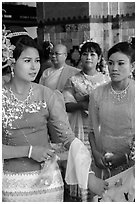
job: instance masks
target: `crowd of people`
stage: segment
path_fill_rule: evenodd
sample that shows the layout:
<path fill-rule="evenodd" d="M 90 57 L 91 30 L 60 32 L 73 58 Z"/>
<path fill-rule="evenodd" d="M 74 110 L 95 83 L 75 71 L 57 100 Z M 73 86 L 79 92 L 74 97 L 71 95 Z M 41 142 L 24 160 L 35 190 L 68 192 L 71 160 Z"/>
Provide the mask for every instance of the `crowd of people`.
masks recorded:
<path fill-rule="evenodd" d="M 2 85 L 2 160 L 3 164 L 2 181 L 2 202 L 57 202 L 78 201 L 82 202 L 107 201 L 135 201 L 135 160 L 134 156 L 135 148 L 135 78 L 131 77 L 135 69 L 135 45 L 131 42 L 120 42 L 113 46 L 108 51 L 106 69 L 102 69 L 103 54 L 100 45 L 96 42 L 88 40 L 79 46 L 81 69 L 71 66 L 66 63 L 67 57 L 67 47 L 63 44 L 44 43 L 43 50 L 45 49 L 45 61 L 41 59 L 41 50 L 35 40 L 31 38 L 24 28 L 13 26 L 7 29 L 4 25 L 2 33 Z M 59 153 L 53 144 L 62 145 L 67 156 L 64 162 Z M 131 185 L 129 185 L 129 180 L 123 180 L 126 177 L 130 178 Z M 104 70 L 109 70 L 107 74 Z"/>

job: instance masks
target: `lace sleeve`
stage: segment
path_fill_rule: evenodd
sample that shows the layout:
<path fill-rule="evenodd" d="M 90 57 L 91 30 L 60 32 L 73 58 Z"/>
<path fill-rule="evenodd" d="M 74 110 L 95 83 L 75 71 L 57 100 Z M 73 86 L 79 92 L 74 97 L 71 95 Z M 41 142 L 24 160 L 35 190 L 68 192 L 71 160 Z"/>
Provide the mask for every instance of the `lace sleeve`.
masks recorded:
<path fill-rule="evenodd" d="M 72 131 L 68 120 L 68 116 L 65 110 L 65 105 L 64 101 L 63 96 L 58 90 L 54 91 L 48 102 L 49 114 L 49 123 L 48 123 L 50 134 L 53 140 L 57 137 L 59 141 L 63 143 L 65 147 L 69 148 L 69 147 L 71 143 L 75 137 L 73 132 Z"/>
<path fill-rule="evenodd" d="M 74 87 L 72 81 L 70 77 L 67 81 L 63 91 L 63 95 L 64 97 L 65 103 L 72 102 L 76 102 L 74 95 L 75 93 Z"/>
<path fill-rule="evenodd" d="M 101 142 L 98 143 L 98 141 L 100 141 L 99 134 L 100 136 L 99 129 L 100 125 L 99 118 L 99 106 L 98 99 L 99 101 L 98 94 L 98 88 L 95 90 L 94 90 L 90 96 L 89 103 L 89 132 L 93 132 L 94 131 L 95 136 L 96 144 L 98 144 Z"/>

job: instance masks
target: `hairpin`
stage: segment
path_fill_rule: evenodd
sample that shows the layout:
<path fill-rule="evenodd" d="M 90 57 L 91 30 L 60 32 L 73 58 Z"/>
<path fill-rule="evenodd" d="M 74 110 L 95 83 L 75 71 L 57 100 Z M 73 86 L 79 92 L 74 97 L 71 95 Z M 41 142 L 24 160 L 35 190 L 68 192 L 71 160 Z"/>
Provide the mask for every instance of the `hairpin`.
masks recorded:
<path fill-rule="evenodd" d="M 18 32 L 10 33 L 8 34 L 8 38 L 17 37 L 15 36 L 25 35 L 29 36 L 29 34 L 25 31 L 21 31 L 23 32 Z"/>
<path fill-rule="evenodd" d="M 128 39 L 128 44 L 132 46 L 134 45 L 133 42 L 133 38 L 136 38 L 134 36 L 130 36 Z"/>
<path fill-rule="evenodd" d="M 46 49 L 46 50 L 51 49 L 53 49 L 53 45 L 50 41 L 49 44 Z"/>
<path fill-rule="evenodd" d="M 92 37 L 92 39 L 84 41 L 83 42 L 83 43 L 79 45 L 79 51 L 81 51 L 81 49 L 85 43 L 90 42 L 95 42 L 96 44 L 96 42 Z"/>
<path fill-rule="evenodd" d="M 15 46 L 11 44 L 10 40 L 8 36 L 10 32 L 10 30 L 6 30 L 6 28 L 4 25 L 4 29 L 2 31 L 2 62 L 5 64 L 1 66 L 3 67 L 1 68 L 4 68 L 8 66 L 12 66 L 10 65 L 12 64 L 16 61 L 15 60 L 13 57 L 13 51 L 15 48 Z"/>

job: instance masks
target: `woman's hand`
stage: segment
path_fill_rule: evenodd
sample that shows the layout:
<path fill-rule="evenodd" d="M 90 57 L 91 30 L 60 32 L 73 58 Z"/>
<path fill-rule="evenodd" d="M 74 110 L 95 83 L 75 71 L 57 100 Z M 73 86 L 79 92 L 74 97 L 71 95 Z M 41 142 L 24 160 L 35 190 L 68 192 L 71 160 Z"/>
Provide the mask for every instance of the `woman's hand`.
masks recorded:
<path fill-rule="evenodd" d="M 89 104 L 89 95 L 88 94 L 86 95 L 76 95 L 75 97 L 77 102 L 81 102 L 79 101 L 84 102 L 88 102 Z"/>
<path fill-rule="evenodd" d="M 103 155 L 103 154 L 96 150 L 94 150 L 93 155 L 96 166 L 101 169 L 105 169 L 107 167 L 105 159 Z"/>
<path fill-rule="evenodd" d="M 126 159 L 126 155 L 122 154 L 115 153 L 114 155 L 113 153 L 113 155 L 109 157 L 105 157 L 104 155 L 104 158 L 105 162 L 109 164 L 107 165 L 111 168 L 114 168 L 120 165 L 122 165 L 122 164 L 127 162 Z"/>
<path fill-rule="evenodd" d="M 37 161 L 38 162 L 42 162 L 48 159 L 48 160 L 52 159 L 55 155 L 55 151 L 51 149 L 47 149 L 46 147 L 34 146 L 33 145 L 31 156 L 32 159 Z"/>
<path fill-rule="evenodd" d="M 102 196 L 103 193 L 107 190 L 108 190 L 109 185 L 108 182 L 105 181 L 101 179 L 96 177 L 93 173 L 91 173 L 89 174 L 88 183 L 88 188 L 94 193 L 100 196 Z"/>
<path fill-rule="evenodd" d="M 83 110 L 88 110 L 88 104 L 85 100 L 85 103 L 83 100 L 82 102 L 79 102 L 77 103 L 81 106 L 81 110 L 85 111 Z"/>

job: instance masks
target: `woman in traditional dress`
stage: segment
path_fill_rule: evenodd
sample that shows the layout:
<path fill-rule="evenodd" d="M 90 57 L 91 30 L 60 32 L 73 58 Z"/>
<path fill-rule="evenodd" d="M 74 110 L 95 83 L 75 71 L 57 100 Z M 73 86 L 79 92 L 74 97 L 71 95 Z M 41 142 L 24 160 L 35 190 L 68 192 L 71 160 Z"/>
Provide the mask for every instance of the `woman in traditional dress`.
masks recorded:
<path fill-rule="evenodd" d="M 94 157 L 95 165 L 95 169 L 94 169 L 96 176 L 105 179 L 115 175 L 133 166 L 134 162 L 129 158 L 130 150 L 130 145 L 132 140 L 135 135 L 135 82 L 129 77 L 134 70 L 135 52 L 134 48 L 131 43 L 125 42 L 120 42 L 112 47 L 108 52 L 108 65 L 109 73 L 111 78 L 111 82 L 107 84 L 101 86 L 96 89 L 91 95 L 89 105 L 89 117 L 90 121 L 89 125 L 93 124 L 94 134 L 91 131 L 89 134 L 89 140 L 91 145 L 92 153 Z"/>
<path fill-rule="evenodd" d="M 18 27 L 16 27 L 11 30 L 3 30 L 2 47 L 2 58 L 11 68 L 12 77 L 8 83 L 4 83 L 2 90 L 2 144 L 3 167 L 2 192 L 2 200 L 5 202 L 34 202 L 63 201 L 63 182 L 57 162 L 58 158 L 55 151 L 51 148 L 47 127 L 47 123 L 50 119 L 53 128 L 56 130 L 59 139 L 69 151 L 67 169 L 65 178 L 67 183 L 73 184 L 78 184 L 86 189 L 88 187 L 98 194 L 102 194 L 107 187 L 107 182 L 97 178 L 92 171 L 91 166 L 91 159 L 88 151 L 81 141 L 76 138 L 70 127 L 62 95 L 59 91 L 54 91 L 39 84 L 33 83 L 34 80 L 40 68 L 40 60 L 38 47 L 33 39 L 29 37 L 27 32 L 18 29 Z M 77 152 L 74 151 L 78 145 Z M 80 152 L 84 150 L 84 154 Z"/>
<path fill-rule="evenodd" d="M 109 81 L 110 79 L 109 77 L 98 71 L 98 65 L 99 65 L 102 54 L 102 52 L 100 46 L 95 42 L 86 41 L 81 45 L 80 46 L 80 54 L 82 66 L 82 70 L 78 73 L 75 75 L 69 78 L 65 86 L 63 93 L 65 101 L 66 109 L 68 113 L 71 126 L 72 130 L 75 132 L 75 136 L 82 140 L 89 148 L 90 149 L 88 141 L 88 112 L 89 94 L 96 88 L 102 84 L 103 84 Z"/>
<path fill-rule="evenodd" d="M 73 76 L 69 78 L 65 86 L 63 93 L 67 112 L 69 117 L 69 121 L 72 129 L 75 134 L 75 136 L 79 138 L 87 147 L 90 152 L 90 145 L 88 139 L 88 112 L 89 94 L 95 89 L 102 84 L 107 83 L 110 79 L 108 76 L 98 71 L 98 66 L 100 62 L 100 60 L 102 56 L 102 52 L 100 47 L 98 43 L 90 41 L 86 41 L 81 45 L 80 46 L 81 70 L 82 69 L 80 72 Z M 71 187 L 70 189 L 70 193 L 73 197 L 77 197 L 77 187 Z"/>

